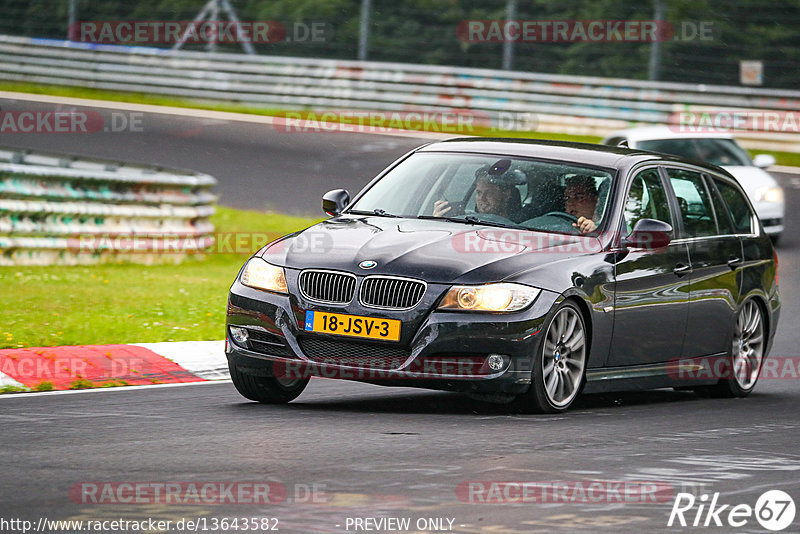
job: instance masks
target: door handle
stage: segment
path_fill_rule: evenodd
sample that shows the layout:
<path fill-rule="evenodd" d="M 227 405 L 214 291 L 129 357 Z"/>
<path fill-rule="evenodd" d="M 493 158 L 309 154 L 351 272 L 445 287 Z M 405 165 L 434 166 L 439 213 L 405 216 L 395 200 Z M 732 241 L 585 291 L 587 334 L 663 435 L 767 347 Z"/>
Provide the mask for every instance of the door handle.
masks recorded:
<path fill-rule="evenodd" d="M 691 274 L 692 270 L 691 265 L 677 264 L 673 271 L 676 276 L 681 277 L 687 274 Z"/>
<path fill-rule="evenodd" d="M 727 262 L 728 266 L 733 270 L 737 269 L 739 267 L 744 263 L 742 259 L 738 257 L 730 257 Z"/>

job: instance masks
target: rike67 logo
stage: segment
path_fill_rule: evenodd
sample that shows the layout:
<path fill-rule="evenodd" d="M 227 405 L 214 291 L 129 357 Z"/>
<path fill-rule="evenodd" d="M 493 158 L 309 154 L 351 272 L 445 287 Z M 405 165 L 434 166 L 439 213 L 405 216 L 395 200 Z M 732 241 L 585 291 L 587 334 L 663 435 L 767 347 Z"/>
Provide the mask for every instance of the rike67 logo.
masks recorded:
<path fill-rule="evenodd" d="M 796 511 L 795 504 L 791 496 L 780 490 L 769 490 L 759 496 L 754 507 L 744 503 L 733 505 L 719 503 L 719 492 L 714 493 L 709 500 L 709 495 L 704 494 L 697 498 L 689 493 L 677 493 L 667 524 L 668 527 L 676 526 L 685 527 L 720 527 L 739 528 L 747 526 L 753 527 L 751 520 L 755 519 L 762 528 L 771 531 L 782 531 L 791 525 L 794 520 Z"/>

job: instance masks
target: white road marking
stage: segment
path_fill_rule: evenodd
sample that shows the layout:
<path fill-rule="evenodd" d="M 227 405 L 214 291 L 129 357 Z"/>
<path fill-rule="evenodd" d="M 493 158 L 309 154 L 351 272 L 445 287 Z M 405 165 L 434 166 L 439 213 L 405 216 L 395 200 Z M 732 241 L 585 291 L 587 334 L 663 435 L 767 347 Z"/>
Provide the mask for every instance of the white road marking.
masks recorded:
<path fill-rule="evenodd" d="M 136 390 L 177 387 L 210 385 L 231 382 L 231 380 L 212 380 L 214 381 L 191 382 L 167 384 L 159 384 L 136 386 L 124 386 L 108 388 L 94 388 L 78 390 L 64 390 L 44 392 L 34 392 L 14 394 L 0 394 L 0 401 L 4 400 L 24 398 L 38 398 L 43 396 L 56 395 L 73 394 L 113 392 Z"/>
<path fill-rule="evenodd" d="M 143 347 L 172 361 L 199 377 L 211 380 L 230 379 L 225 354 L 225 340 L 221 341 L 204 341 L 145 343 L 133 344 L 136 346 Z"/>
<path fill-rule="evenodd" d="M 177 107 L 150 105 L 91 99 L 0 91 L 0 99 L 89 107 L 104 109 L 153 113 L 185 117 L 191 117 L 212 120 L 247 122 L 268 125 L 285 124 L 285 119 L 272 116 Z M 466 136 L 444 133 L 394 129 L 386 132 L 380 131 L 362 132 L 366 134 L 429 139 L 446 139 Z M 329 123 L 318 121 L 322 125 L 339 123 Z"/>
<path fill-rule="evenodd" d="M 24 384 L 21 383 L 15 380 L 4 373 L 0 371 L 0 387 L 8 386 L 19 387 L 25 388 Z"/>
<path fill-rule="evenodd" d="M 768 168 L 767 170 L 775 172 L 791 174 L 796 174 L 800 175 L 800 167 L 796 167 L 784 166 L 775 165 Z"/>

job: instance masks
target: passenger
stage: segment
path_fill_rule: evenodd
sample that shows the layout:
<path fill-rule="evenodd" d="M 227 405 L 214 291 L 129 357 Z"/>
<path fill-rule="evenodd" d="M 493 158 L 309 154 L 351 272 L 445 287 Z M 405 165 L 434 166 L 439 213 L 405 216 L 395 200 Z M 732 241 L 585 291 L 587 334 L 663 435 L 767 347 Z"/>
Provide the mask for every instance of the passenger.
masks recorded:
<path fill-rule="evenodd" d="M 519 170 L 512 170 L 498 176 L 490 175 L 487 171 L 489 167 L 482 167 L 476 173 L 477 182 L 475 191 L 476 197 L 476 214 L 493 214 L 514 221 L 519 220 L 521 207 L 520 193 L 516 186 L 525 182 L 525 174 Z M 443 216 L 452 211 L 452 207 L 448 201 L 439 200 L 434 203 L 433 216 Z"/>

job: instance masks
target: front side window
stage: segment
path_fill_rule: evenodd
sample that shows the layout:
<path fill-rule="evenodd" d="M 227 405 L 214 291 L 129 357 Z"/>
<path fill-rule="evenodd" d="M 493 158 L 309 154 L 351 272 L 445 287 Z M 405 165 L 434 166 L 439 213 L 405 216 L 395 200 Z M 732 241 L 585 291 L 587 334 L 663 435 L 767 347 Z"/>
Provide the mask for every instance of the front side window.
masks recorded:
<path fill-rule="evenodd" d="M 657 168 L 643 170 L 634 177 L 627 196 L 624 210 L 624 217 L 628 233 L 632 231 L 638 221 L 645 218 L 658 220 L 673 225 L 668 205 L 667 196 Z"/>
<path fill-rule="evenodd" d="M 676 196 L 681 215 L 685 237 L 697 237 L 712 236 L 718 234 L 718 230 L 711 202 L 701 174 L 696 172 L 688 171 L 681 169 L 667 168 L 667 173 Z"/>

